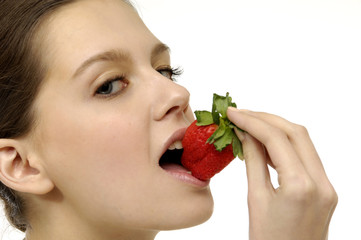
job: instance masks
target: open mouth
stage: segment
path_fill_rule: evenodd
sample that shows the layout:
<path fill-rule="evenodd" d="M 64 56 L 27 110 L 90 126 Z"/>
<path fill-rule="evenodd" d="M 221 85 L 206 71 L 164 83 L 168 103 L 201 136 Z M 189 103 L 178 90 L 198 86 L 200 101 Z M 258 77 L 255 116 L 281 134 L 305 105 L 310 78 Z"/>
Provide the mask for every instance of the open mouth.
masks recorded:
<path fill-rule="evenodd" d="M 168 149 L 162 156 L 160 159 L 159 164 L 163 169 L 164 167 L 165 166 L 171 164 L 179 165 L 183 165 L 181 163 L 181 159 L 183 151 L 183 149 L 171 149 L 173 150 Z"/>
<path fill-rule="evenodd" d="M 159 166 L 166 172 L 171 175 L 175 178 L 181 181 L 191 184 L 191 185 L 203 188 L 208 186 L 209 184 L 209 180 L 207 181 L 203 181 L 198 179 L 193 176 L 192 175 L 191 171 L 190 171 L 182 165 L 181 160 L 183 152 L 183 147 L 181 141 L 182 140 L 177 140 L 171 144 L 161 157 L 159 161 Z"/>
<path fill-rule="evenodd" d="M 182 165 L 181 161 L 181 159 L 183 152 L 183 147 L 181 143 L 181 141 L 175 141 L 174 143 L 170 145 L 166 151 L 161 157 L 159 161 L 159 166 L 165 170 L 169 172 L 184 172 L 191 173 Z"/>

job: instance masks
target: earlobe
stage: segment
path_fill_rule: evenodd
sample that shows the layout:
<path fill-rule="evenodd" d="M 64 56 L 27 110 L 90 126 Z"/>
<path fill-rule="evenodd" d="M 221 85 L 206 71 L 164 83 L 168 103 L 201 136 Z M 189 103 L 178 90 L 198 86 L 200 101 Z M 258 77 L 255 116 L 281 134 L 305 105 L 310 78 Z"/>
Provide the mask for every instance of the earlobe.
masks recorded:
<path fill-rule="evenodd" d="M 54 187 L 53 182 L 49 179 L 44 170 L 41 166 L 36 160 L 31 158 L 27 153 L 26 149 L 22 146 L 21 142 L 16 140 L 10 139 L 0 139 L 0 181 L 4 184 L 10 188 L 20 192 L 36 194 L 40 195 L 45 194 L 51 191 Z"/>

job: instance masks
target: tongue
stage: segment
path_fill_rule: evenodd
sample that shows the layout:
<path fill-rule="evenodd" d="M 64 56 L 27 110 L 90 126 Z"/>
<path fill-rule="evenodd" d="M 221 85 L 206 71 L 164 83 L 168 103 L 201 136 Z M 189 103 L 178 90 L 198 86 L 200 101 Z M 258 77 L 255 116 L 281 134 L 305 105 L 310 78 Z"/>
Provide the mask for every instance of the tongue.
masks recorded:
<path fill-rule="evenodd" d="M 172 172 L 184 172 L 189 173 L 189 172 L 186 168 L 181 165 L 176 164 L 172 163 L 166 163 L 161 166 L 164 170 Z"/>

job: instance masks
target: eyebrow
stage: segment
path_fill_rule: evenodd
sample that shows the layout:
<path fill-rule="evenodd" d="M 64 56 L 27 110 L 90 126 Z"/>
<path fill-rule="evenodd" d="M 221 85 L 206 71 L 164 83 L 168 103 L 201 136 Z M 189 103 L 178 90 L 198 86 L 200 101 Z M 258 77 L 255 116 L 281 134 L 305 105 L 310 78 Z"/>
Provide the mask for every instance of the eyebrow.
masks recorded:
<path fill-rule="evenodd" d="M 111 62 L 130 61 L 130 56 L 126 51 L 119 49 L 112 49 L 114 50 L 110 50 L 103 52 L 102 52 L 91 57 L 82 63 L 77 69 L 74 74 L 72 78 L 75 78 L 81 74 L 88 68 L 92 65 L 98 62 L 102 62 L 107 61 Z M 151 56 L 151 60 L 152 60 L 164 52 L 170 52 L 170 48 L 165 44 L 163 43 L 159 43 L 152 49 Z"/>

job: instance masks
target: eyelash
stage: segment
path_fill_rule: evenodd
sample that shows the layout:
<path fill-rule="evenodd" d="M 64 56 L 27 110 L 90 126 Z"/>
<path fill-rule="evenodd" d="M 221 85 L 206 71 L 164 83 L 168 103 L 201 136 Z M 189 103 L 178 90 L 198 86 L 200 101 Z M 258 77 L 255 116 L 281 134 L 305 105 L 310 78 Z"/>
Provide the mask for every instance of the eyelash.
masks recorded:
<path fill-rule="evenodd" d="M 167 71 L 170 75 L 169 79 L 175 82 L 177 82 L 177 78 L 182 75 L 184 71 L 183 72 L 183 68 L 178 66 L 179 67 L 174 68 L 169 66 L 164 66 L 166 67 L 161 67 L 156 70 L 161 74 L 160 72 L 163 71 Z M 163 73 L 162 75 L 164 76 Z M 167 77 L 166 75 L 165 77 Z"/>
<path fill-rule="evenodd" d="M 97 95 L 101 97 L 106 98 L 118 95 L 128 84 L 128 81 L 125 80 L 125 75 L 118 75 L 106 81 L 101 85 L 99 86 L 95 92 L 95 95 Z M 165 77 L 166 77 L 173 81 L 173 82 L 177 82 L 177 77 L 178 77 L 183 74 L 183 69 L 180 67 L 173 68 L 169 66 L 163 66 L 165 67 L 161 67 L 156 70 L 157 71 Z M 103 87 L 107 85 L 118 81 L 123 83 L 121 84 L 123 84 L 122 88 L 114 93 L 103 93 L 108 91 L 106 91 L 102 90 Z M 166 71 L 170 76 L 166 76 L 161 73 L 162 71 Z M 110 91 L 112 91 L 114 87 L 111 87 Z"/>

